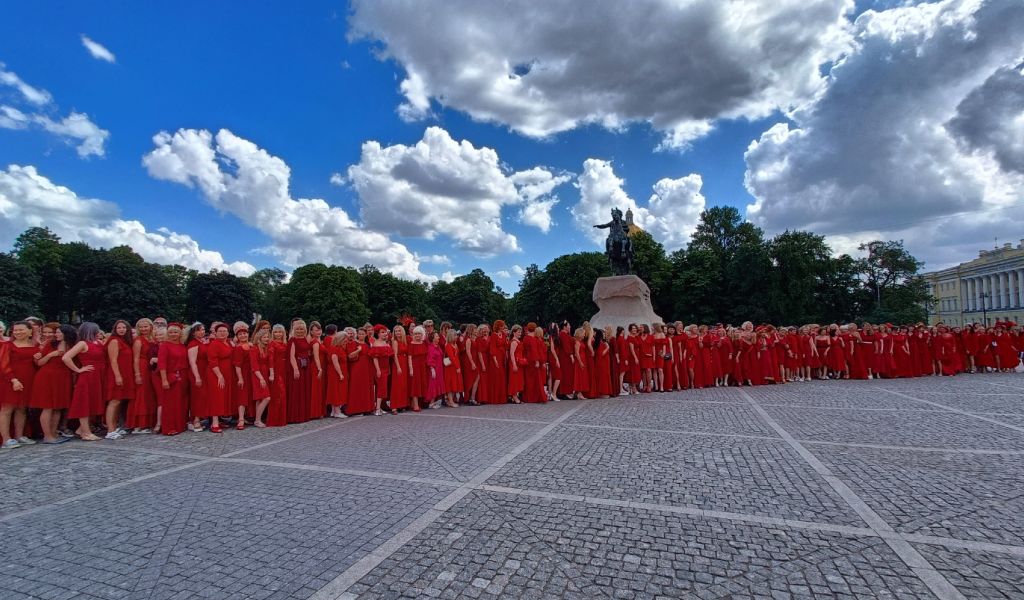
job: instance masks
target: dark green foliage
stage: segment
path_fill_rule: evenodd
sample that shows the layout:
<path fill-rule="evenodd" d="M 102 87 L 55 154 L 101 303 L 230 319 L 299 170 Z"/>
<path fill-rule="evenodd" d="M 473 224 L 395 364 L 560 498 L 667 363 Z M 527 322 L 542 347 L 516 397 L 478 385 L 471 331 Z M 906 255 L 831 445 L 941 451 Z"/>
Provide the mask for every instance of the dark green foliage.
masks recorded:
<path fill-rule="evenodd" d="M 186 288 L 186 306 L 190 318 L 208 324 L 213 321 L 223 321 L 230 324 L 236 321 L 251 323 L 255 307 L 255 295 L 252 285 L 247 279 L 222 271 L 212 271 L 207 274 L 197 274 L 188 281 Z"/>
<path fill-rule="evenodd" d="M 369 320 L 370 312 L 366 305 L 365 295 L 359 273 L 353 268 L 337 266 L 328 266 L 321 263 L 316 263 L 296 268 L 289 282 L 280 286 L 276 293 L 280 314 L 277 320 L 287 326 L 291 317 L 300 317 L 308 321 L 317 320 L 324 326 L 332 323 L 341 326 L 360 326 Z"/>
<path fill-rule="evenodd" d="M 23 264 L 11 254 L 0 253 L 0 279 L 3 283 L 0 287 L 0 318 L 10 327 L 11 322 L 22 319 L 27 316 L 38 315 L 40 296 L 40 290 L 39 280 L 32 268 Z"/>
<path fill-rule="evenodd" d="M 480 269 L 475 269 L 468 274 L 457 277 L 451 282 L 437 282 L 431 287 L 428 297 L 437 314 L 438 318 L 456 323 L 482 323 L 506 317 L 508 301 L 500 290 L 494 286 L 493 280 Z"/>
<path fill-rule="evenodd" d="M 400 318 L 406 315 L 413 316 L 418 323 L 428 319 L 436 319 L 438 316 L 431 305 L 428 285 L 421 282 L 404 280 L 389 273 L 382 272 L 374 266 L 366 265 L 358 271 L 360 277 L 372 323 L 392 326 L 398 323 Z"/>

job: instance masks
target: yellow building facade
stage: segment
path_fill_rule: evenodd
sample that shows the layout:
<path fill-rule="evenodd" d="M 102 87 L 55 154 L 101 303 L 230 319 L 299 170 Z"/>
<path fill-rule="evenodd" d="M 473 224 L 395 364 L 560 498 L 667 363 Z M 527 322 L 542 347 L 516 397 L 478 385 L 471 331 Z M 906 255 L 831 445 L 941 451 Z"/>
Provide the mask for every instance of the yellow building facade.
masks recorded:
<path fill-rule="evenodd" d="M 980 251 L 977 259 L 946 269 L 922 274 L 930 286 L 935 303 L 929 310 L 929 323 L 933 325 L 942 322 L 953 327 L 974 323 L 991 325 L 997 321 L 1008 320 L 1024 324 L 1024 238 L 1017 246 L 1007 243 L 993 249 Z"/>

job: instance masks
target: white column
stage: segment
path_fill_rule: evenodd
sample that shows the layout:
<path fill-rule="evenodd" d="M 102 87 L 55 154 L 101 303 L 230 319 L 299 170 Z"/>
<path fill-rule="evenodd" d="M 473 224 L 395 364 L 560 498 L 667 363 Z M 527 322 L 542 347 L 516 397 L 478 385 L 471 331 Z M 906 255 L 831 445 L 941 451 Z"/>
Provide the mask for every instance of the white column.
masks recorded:
<path fill-rule="evenodd" d="M 1017 273 L 1018 290 L 1018 307 L 1024 308 L 1024 269 L 1019 269 L 1015 272 Z"/>
<path fill-rule="evenodd" d="M 962 281 L 965 287 L 965 309 L 969 311 L 975 310 L 974 282 L 972 278 L 967 278 Z"/>
<path fill-rule="evenodd" d="M 1006 273 L 997 273 L 996 276 L 998 284 L 998 289 L 999 307 L 1003 309 L 1008 308 L 1007 299 L 1006 283 L 1007 283 Z"/>
<path fill-rule="evenodd" d="M 976 276 L 972 278 L 974 291 L 973 302 L 975 311 L 981 311 L 983 304 L 983 299 L 980 297 L 983 292 L 983 281 L 978 277 Z"/>
<path fill-rule="evenodd" d="M 983 298 L 985 310 L 992 310 L 992 294 L 993 284 L 991 275 L 983 276 L 983 292 L 987 296 Z"/>
<path fill-rule="evenodd" d="M 1006 284 L 1005 291 L 1005 298 L 1004 307 L 1007 308 L 1013 307 L 1015 304 L 1013 296 L 1013 273 L 1007 270 L 1003 275 Z"/>

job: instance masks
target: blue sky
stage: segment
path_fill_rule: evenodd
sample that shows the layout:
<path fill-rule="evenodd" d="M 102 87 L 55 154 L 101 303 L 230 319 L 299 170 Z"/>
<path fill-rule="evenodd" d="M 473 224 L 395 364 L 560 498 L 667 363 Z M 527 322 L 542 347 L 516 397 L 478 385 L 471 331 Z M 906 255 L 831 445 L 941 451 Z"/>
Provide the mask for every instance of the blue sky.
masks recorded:
<path fill-rule="evenodd" d="M 870 5 L 878 11 L 856 20 L 868 6 L 825 0 L 779 8 L 779 20 L 795 18 L 812 3 L 835 9 L 806 28 L 821 33 L 791 50 L 796 57 L 773 71 L 773 54 L 754 61 L 742 39 L 705 46 L 695 37 L 665 47 L 624 40 L 621 55 L 638 57 L 627 69 L 669 72 L 670 79 L 645 90 L 643 77 L 591 95 L 601 73 L 568 70 L 556 87 L 534 84 L 547 97 L 496 101 L 486 85 L 502 78 L 469 80 L 456 74 L 492 69 L 496 58 L 537 57 L 523 81 L 528 84 L 567 50 L 540 33 L 525 52 L 504 29 L 562 19 L 559 36 L 589 38 L 595 25 L 537 9 L 493 17 L 447 3 L 406 4 L 389 0 L 375 5 L 307 2 L 297 5 L 252 1 L 242 9 L 226 3 L 20 3 L 7 7 L 0 25 L 0 63 L 27 85 L 50 93 L 51 102 L 35 107 L 13 87 L 0 85 L 0 104 L 57 121 L 76 111 L 108 134 L 99 155 L 79 156 L 77 138 L 35 125 L 0 127 L 0 165 L 34 166 L 34 183 L 63 185 L 79 197 L 113 202 L 93 218 L 139 221 L 149 233 L 162 228 L 191 238 L 202 251 L 220 252 L 225 264 L 292 267 L 300 256 L 350 264 L 371 255 L 295 248 L 296 241 L 237 210 L 247 199 L 212 197 L 201 190 L 200 174 L 144 165 L 158 132 L 226 130 L 288 164 L 292 199 L 319 198 L 416 256 L 444 255 L 449 262 L 408 261 L 394 271 L 440 278 L 482 267 L 505 289 L 516 288 L 515 266 L 543 265 L 560 254 L 599 248 L 580 222 L 625 196 L 639 208 L 645 225 L 671 248 L 683 245 L 701 207 L 732 205 L 771 234 L 787 228 L 808 228 L 827 235 L 837 251 L 874 237 L 899 237 L 933 266 L 964 260 L 1000 231 L 993 223 L 1020 192 L 1020 166 L 982 129 L 1010 123 L 983 123 L 962 108 L 969 94 L 985 94 L 995 76 L 1012 77 L 1022 37 L 1005 32 L 987 38 L 985 48 L 963 48 L 939 29 L 952 26 L 923 6 Z M 411 146 L 426 139 L 427 127 L 440 127 L 452 140 L 494 150 L 504 176 L 539 167 L 566 180 L 540 199 L 557 198 L 549 231 L 518 222 L 515 201 L 501 200 L 499 227 L 519 248 L 488 253 L 433 222 L 420 237 L 379 217 L 363 222 L 361 208 L 401 212 L 424 197 L 404 197 L 374 175 L 375 196 L 353 184 L 331 185 L 330 177 L 360 163 L 363 142 Z M 0 230 L 0 246 L 8 248 L 19 226 L 52 220 L 64 237 L 116 243 L 116 233 L 89 231 L 88 215 L 74 222 L 31 209 L 33 193 L 13 183 L 0 190 L 17 209 Z M 922 191 L 906 190 L 898 146 L 885 153 L 890 137 L 867 133 L 905 127 L 904 136 L 926 135 L 927 128 L 893 117 L 904 101 L 919 118 L 941 125 L 958 116 L 965 125 L 940 140 L 919 140 L 916 178 Z M 876 105 L 849 90 L 899 90 L 906 73 L 965 50 L 984 57 L 973 69 L 947 73 L 916 95 L 892 92 L 892 103 Z M 956 215 L 983 208 L 966 239 L 943 241 L 933 216 Z M 1022 18 L 1012 3 L 991 2 L 973 15 L 960 2 L 944 2 L 941 9 L 986 27 L 983 12 L 1002 8 L 1001 20 Z M 400 108 L 419 97 L 400 86 L 414 72 L 421 75 L 430 109 L 404 119 Z M 875 33 L 911 17 L 941 35 L 894 37 Z M 462 172 L 467 181 L 442 181 L 453 218 L 486 213 L 460 209 L 459 187 L 478 177 Z M 940 163 L 953 168 L 955 193 L 932 194 Z M 611 82 L 624 67 L 598 52 L 587 56 L 589 69 L 606 69 Z M 150 260 L 188 263 L 189 253 L 152 249 Z M 98 59 L 83 44 L 83 34 L 110 51 L 115 62 Z M 688 22 L 729 18 L 709 8 L 678 17 Z M 788 40 L 792 35 L 762 30 L 779 22 L 766 20 L 752 35 Z M 678 183 L 651 204 L 652 186 L 663 179 Z M 678 144 L 665 143 L 674 131 L 686 132 L 692 123 L 704 124 Z M 455 40 L 462 31 L 488 31 L 482 40 Z M 996 178 L 986 182 L 973 175 L 986 169 Z M 887 52 L 902 58 L 887 64 L 879 58 Z M 843 186 L 853 170 L 862 181 Z M 758 150 L 744 157 L 750 143 L 759 139 Z M 589 188 L 581 184 L 583 172 L 593 175 Z M 611 162 L 604 170 L 588 158 Z M 234 172 L 220 157 L 224 174 Z M 240 187 L 235 196 L 256 193 Z"/>

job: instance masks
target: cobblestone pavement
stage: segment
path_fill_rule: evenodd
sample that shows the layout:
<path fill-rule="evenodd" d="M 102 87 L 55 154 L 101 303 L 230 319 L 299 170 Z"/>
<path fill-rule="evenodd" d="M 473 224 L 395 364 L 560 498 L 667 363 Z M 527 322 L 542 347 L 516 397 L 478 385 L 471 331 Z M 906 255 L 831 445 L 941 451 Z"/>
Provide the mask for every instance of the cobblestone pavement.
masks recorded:
<path fill-rule="evenodd" d="M 1024 377 L 1019 374 L 885 381 L 820 382 L 536 405 L 465 407 L 398 416 L 324 420 L 285 428 L 160 436 L 130 436 L 124 440 L 20 448 L 0 455 L 0 597 L 144 599 L 228 598 L 345 600 L 388 598 L 761 598 L 1024 599 Z"/>

